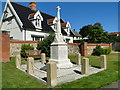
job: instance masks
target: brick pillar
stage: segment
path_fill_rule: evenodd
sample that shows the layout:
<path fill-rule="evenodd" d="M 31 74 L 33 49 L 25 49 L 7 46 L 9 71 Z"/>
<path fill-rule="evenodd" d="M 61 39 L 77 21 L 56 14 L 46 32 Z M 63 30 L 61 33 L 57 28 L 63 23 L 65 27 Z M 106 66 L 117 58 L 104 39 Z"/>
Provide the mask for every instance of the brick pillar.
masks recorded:
<path fill-rule="evenodd" d="M 81 47 L 81 52 L 82 56 L 87 56 L 87 42 L 86 42 L 82 44 Z"/>
<path fill-rule="evenodd" d="M 4 31 L 0 32 L 0 62 L 9 62 L 10 60 L 10 41 L 9 32 L 7 31 Z"/>
<path fill-rule="evenodd" d="M 112 43 L 110 43 L 109 46 L 111 49 L 112 51 Z"/>

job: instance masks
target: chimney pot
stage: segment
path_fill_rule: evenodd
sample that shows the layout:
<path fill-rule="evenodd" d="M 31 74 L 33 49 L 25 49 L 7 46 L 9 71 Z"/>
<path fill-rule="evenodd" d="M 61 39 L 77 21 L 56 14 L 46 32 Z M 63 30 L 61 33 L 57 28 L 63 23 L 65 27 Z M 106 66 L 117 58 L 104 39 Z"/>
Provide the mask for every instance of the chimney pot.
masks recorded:
<path fill-rule="evenodd" d="M 29 5 L 31 9 L 36 11 L 36 2 L 30 2 Z"/>

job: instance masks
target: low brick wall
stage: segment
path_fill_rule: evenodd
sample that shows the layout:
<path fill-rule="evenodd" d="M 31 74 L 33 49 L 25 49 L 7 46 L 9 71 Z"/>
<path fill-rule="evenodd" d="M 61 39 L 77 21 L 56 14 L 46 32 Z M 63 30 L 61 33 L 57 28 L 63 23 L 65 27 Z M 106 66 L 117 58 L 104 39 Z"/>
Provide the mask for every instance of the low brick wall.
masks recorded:
<path fill-rule="evenodd" d="M 82 43 L 80 46 L 80 51 L 83 57 L 84 56 L 90 56 L 92 54 L 93 50 L 96 46 L 97 45 L 99 45 L 103 48 L 107 48 L 108 47 L 112 49 L 112 44 L 106 44 L 100 43 L 102 44 L 94 43 L 95 44 L 87 43 Z"/>
<path fill-rule="evenodd" d="M 93 50 L 96 46 L 96 45 L 100 45 L 102 48 L 107 47 L 108 47 L 112 48 L 112 44 L 97 44 L 83 43 L 68 43 L 67 47 L 68 45 L 68 54 L 74 54 L 81 53 L 82 56 L 88 56 L 92 54 Z M 39 43 L 39 41 L 19 41 L 11 40 L 10 43 L 10 57 L 14 57 L 19 54 L 20 54 L 22 44 L 29 44 L 34 47 L 35 50 L 37 46 L 37 43 Z"/>
<path fill-rule="evenodd" d="M 89 57 L 92 53 L 93 51 L 93 49 L 97 46 L 95 45 L 100 45 L 102 49 L 103 48 L 110 48 L 108 47 L 113 48 L 108 44 L 88 44 L 87 47 L 87 53 Z"/>
<path fill-rule="evenodd" d="M 35 50 L 37 46 L 37 43 L 40 41 L 21 41 L 11 40 L 10 43 L 10 57 L 15 57 L 15 56 L 20 54 L 22 44 L 29 44 L 34 47 Z"/>

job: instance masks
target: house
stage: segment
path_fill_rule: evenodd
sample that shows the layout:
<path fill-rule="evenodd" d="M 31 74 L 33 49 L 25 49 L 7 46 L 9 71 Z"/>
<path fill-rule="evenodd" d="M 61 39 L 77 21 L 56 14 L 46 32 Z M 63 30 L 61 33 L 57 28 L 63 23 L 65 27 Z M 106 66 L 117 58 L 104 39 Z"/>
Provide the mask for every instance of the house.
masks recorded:
<path fill-rule="evenodd" d="M 71 35 L 72 37 L 73 35 L 73 40 L 77 40 L 82 39 L 82 37 L 78 32 L 77 33 L 75 29 L 70 31 L 72 32 Z"/>
<path fill-rule="evenodd" d="M 0 30 L 3 31 L 10 31 L 10 39 L 19 40 L 42 40 L 47 36 L 48 36 L 50 32 L 55 32 L 56 30 L 56 19 L 57 17 L 47 14 L 36 9 L 37 5 L 35 2 L 31 2 L 29 3 L 30 7 L 27 7 L 14 2 L 9 2 L 11 1 L 7 0 L 2 17 L 0 24 Z M 74 43 L 73 42 L 73 37 L 70 24 L 69 22 L 64 22 L 61 18 L 61 31 L 63 35 L 66 42 Z"/>
<path fill-rule="evenodd" d="M 120 32 L 111 32 L 113 33 L 108 33 L 108 35 L 111 35 L 120 36 Z"/>

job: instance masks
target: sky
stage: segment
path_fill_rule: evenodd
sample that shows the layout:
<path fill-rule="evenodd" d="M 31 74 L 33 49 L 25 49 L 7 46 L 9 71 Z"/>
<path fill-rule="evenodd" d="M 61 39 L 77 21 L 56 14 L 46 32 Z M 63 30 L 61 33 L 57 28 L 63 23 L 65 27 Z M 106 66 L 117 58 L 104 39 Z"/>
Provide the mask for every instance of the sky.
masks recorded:
<path fill-rule="evenodd" d="M 78 32 L 81 30 L 79 29 L 86 25 L 91 24 L 93 25 L 94 24 L 97 22 L 101 23 L 103 27 L 104 30 L 110 32 L 108 33 L 113 32 L 118 32 L 118 2 L 37 2 L 37 10 L 39 10 L 45 13 L 55 16 L 57 16 L 56 12 L 56 7 L 59 6 L 61 7 L 61 18 L 66 22 L 68 22 L 69 21 L 71 25 L 71 30 L 75 29 Z M 27 2 L 16 2 L 18 3 L 29 7 L 29 3 Z M 2 3 L 2 12 L 3 10 L 5 3 Z"/>

